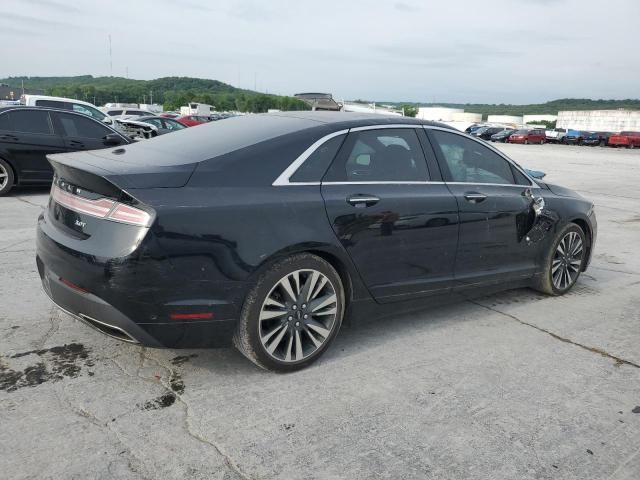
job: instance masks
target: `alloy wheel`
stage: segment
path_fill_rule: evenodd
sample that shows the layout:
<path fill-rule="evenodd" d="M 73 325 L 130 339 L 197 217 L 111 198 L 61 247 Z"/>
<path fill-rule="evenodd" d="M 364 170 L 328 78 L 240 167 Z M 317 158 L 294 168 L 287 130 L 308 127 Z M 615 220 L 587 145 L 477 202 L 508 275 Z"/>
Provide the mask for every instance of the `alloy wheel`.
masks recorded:
<path fill-rule="evenodd" d="M 566 234 L 558 244 L 552 262 L 551 274 L 554 287 L 559 290 L 565 290 L 571 286 L 576 280 L 580 272 L 580 269 L 584 255 L 583 241 L 578 233 L 571 231 Z"/>
<path fill-rule="evenodd" d="M 338 307 L 338 299 L 334 285 L 323 273 L 312 269 L 296 270 L 281 278 L 271 290 L 264 301 L 259 314 L 259 334 L 261 343 L 267 353 L 276 360 L 289 363 L 298 362 L 309 357 L 324 345 L 334 329 Z"/>
<path fill-rule="evenodd" d="M 9 180 L 9 175 L 7 171 L 4 166 L 0 163 L 0 190 L 2 190 L 6 185 Z"/>

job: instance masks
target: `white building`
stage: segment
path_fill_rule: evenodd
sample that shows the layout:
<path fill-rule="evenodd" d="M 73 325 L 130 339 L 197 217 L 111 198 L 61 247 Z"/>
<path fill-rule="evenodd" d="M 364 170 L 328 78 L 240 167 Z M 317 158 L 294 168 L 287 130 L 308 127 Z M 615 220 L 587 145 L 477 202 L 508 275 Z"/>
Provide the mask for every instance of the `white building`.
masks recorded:
<path fill-rule="evenodd" d="M 505 124 L 514 125 L 523 125 L 523 116 L 501 115 L 489 115 L 487 118 L 487 123 Z"/>
<path fill-rule="evenodd" d="M 628 110 L 621 109 L 617 110 L 603 110 L 581 111 L 559 111 L 556 127 L 562 128 L 591 131 L 605 131 L 609 132 L 630 131 L 640 131 L 640 110 Z"/>
<path fill-rule="evenodd" d="M 452 114 L 452 121 L 457 122 L 479 123 L 482 122 L 482 114 L 478 113 L 466 112 L 457 112 Z"/>
<path fill-rule="evenodd" d="M 440 107 L 419 107 L 417 112 L 416 118 L 424 120 L 437 121 L 453 121 L 454 114 L 464 113 L 463 109 L 456 108 Z"/>
<path fill-rule="evenodd" d="M 342 111 L 347 112 L 370 113 L 386 115 L 402 116 L 402 112 L 400 112 L 384 107 L 377 106 L 375 103 L 371 104 L 365 104 L 361 103 L 349 102 L 345 101 L 343 104 Z"/>

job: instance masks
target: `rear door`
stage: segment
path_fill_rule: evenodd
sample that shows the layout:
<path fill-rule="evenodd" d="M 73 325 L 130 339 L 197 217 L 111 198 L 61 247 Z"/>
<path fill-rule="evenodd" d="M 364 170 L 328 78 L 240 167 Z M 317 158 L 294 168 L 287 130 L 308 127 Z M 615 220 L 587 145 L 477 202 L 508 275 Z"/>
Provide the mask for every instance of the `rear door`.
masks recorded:
<path fill-rule="evenodd" d="M 117 145 L 116 143 L 112 143 L 106 142 L 106 137 L 115 133 L 100 122 L 93 119 L 85 115 L 80 114 L 57 112 L 51 112 L 52 119 L 56 130 L 63 138 L 65 147 L 67 151 L 87 150 L 99 149 Z M 123 138 L 121 144 L 128 143 Z"/>
<path fill-rule="evenodd" d="M 364 283 L 377 301 L 386 302 L 449 292 L 452 285 L 458 229 L 458 216 L 456 200 L 441 180 L 432 150 L 423 148 L 421 138 L 427 143 L 423 128 L 411 128 L 356 128 L 351 130 L 322 182 L 321 190 L 329 220 L 335 233 L 355 264 Z"/>
<path fill-rule="evenodd" d="M 447 186 L 456 198 L 460 214 L 460 232 L 455 267 L 456 286 L 463 288 L 471 286 L 531 276 L 535 272 L 536 245 L 527 245 L 526 234 L 533 224 L 534 216 L 531 206 L 531 192 L 534 187 L 531 181 L 519 170 L 504 158 L 484 144 L 465 135 L 449 131 L 430 129 L 429 133 Z"/>
<path fill-rule="evenodd" d="M 65 152 L 62 138 L 53 132 L 49 111 L 22 107 L 5 113 L 7 119 L 3 123 L 5 130 L 0 131 L 0 140 L 4 145 L 4 149 L 16 171 L 19 182 L 43 182 L 50 181 L 52 177 L 52 168 L 44 155 Z"/>

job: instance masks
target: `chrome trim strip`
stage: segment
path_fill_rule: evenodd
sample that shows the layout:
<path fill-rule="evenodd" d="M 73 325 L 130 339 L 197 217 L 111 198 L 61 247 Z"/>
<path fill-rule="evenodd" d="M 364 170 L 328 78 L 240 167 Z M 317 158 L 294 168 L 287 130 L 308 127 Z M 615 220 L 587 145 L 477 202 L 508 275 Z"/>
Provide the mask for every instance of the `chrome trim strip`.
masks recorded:
<path fill-rule="evenodd" d="M 373 125 L 357 127 L 352 128 L 348 131 L 353 132 L 370 130 L 383 129 L 388 129 L 407 128 L 420 129 L 425 125 L 419 124 L 383 124 L 381 125 Z"/>
<path fill-rule="evenodd" d="M 446 128 L 430 125 L 421 125 L 426 130 L 437 130 L 455 134 L 465 138 L 470 139 L 488 148 L 510 163 L 515 168 L 528 179 L 531 183 L 530 187 L 535 188 L 540 188 L 533 178 L 529 175 L 511 159 L 502 152 L 490 144 L 479 139 L 471 136 L 463 132 L 458 131 L 454 129 Z M 447 182 L 451 184 L 467 184 L 470 182 Z M 505 185 L 503 184 L 475 184 L 478 185 Z M 517 185 L 522 187 L 524 185 Z"/>
<path fill-rule="evenodd" d="M 302 182 L 298 183 L 289 181 L 289 179 L 306 160 L 310 156 L 322 145 L 327 141 L 340 135 L 347 134 L 350 129 L 345 129 L 326 135 L 315 142 L 309 147 L 299 156 L 280 174 L 272 184 L 272 186 L 301 185 L 319 185 L 319 183 Z"/>
<path fill-rule="evenodd" d="M 443 182 L 449 185 L 461 185 L 484 186 L 488 186 L 511 187 L 517 187 L 524 188 L 539 189 L 540 187 L 536 185 L 528 185 L 508 184 L 488 183 L 466 182 Z"/>
<path fill-rule="evenodd" d="M 132 343 L 140 343 L 131 336 L 131 335 L 120 327 L 103 322 L 82 313 L 74 316 L 86 324 L 97 330 L 103 334 L 116 339 L 127 342 Z M 95 325 L 91 324 L 94 322 L 105 327 L 116 330 L 122 333 L 126 338 L 123 338 L 112 335 L 100 329 Z"/>
<path fill-rule="evenodd" d="M 322 182 L 322 185 L 387 185 L 417 185 L 440 184 L 445 184 L 445 182 L 433 181 L 358 181 L 353 182 L 347 181 L 339 181 L 335 182 Z"/>

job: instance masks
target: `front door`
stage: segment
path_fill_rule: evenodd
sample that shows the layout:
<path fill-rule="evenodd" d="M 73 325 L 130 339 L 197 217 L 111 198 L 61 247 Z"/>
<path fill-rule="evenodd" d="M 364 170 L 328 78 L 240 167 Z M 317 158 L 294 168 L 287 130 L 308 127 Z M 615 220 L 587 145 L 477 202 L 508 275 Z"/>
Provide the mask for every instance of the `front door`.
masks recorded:
<path fill-rule="evenodd" d="M 464 287 L 527 277 L 534 274 L 537 244 L 530 244 L 527 240 L 527 233 L 532 226 L 535 216 L 532 207 L 532 189 L 536 188 L 520 170 L 481 142 L 457 133 L 433 129 L 429 133 L 444 177 L 448 187 L 456 198 L 460 214 L 460 230 L 455 269 L 456 286 Z"/>
<path fill-rule="evenodd" d="M 116 145 L 105 140 L 108 135 L 113 134 L 112 130 L 105 126 L 100 122 L 92 119 L 86 115 L 60 112 L 52 112 L 51 115 L 56 129 L 64 139 L 65 146 L 68 151 L 100 149 Z"/>
<path fill-rule="evenodd" d="M 429 183 L 431 179 L 441 180 L 434 163 L 428 168 L 425 151 L 433 157 L 432 150 L 423 150 L 419 137 L 425 135 L 421 128 L 380 128 L 351 131 L 322 182 L 321 189 L 329 219 L 337 236 L 351 257 L 364 283 L 377 301 L 386 302 L 448 292 L 452 285 L 458 229 L 457 201 L 442 182 Z"/>

